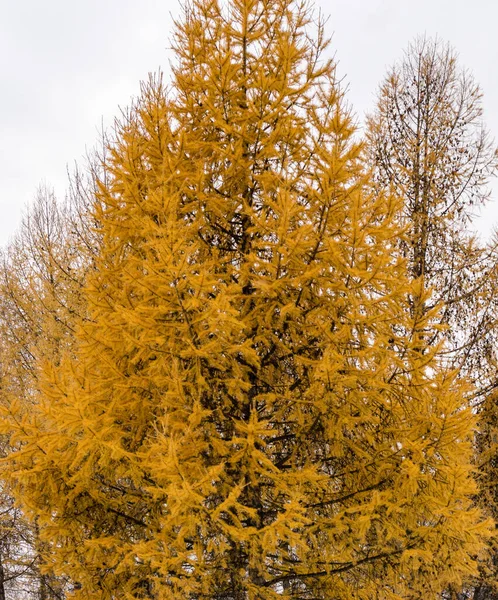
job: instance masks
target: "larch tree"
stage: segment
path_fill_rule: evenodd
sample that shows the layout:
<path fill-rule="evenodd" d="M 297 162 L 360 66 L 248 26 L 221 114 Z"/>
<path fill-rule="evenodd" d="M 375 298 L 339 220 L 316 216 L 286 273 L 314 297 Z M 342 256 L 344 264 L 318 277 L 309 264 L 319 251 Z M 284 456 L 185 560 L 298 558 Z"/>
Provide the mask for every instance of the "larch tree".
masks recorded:
<path fill-rule="evenodd" d="M 438 334 L 446 339 L 445 348 L 454 366 L 461 369 L 476 382 L 476 394 L 483 396 L 496 385 L 496 298 L 494 292 L 497 258 L 496 243 L 484 247 L 468 229 L 472 219 L 490 196 L 489 180 L 495 174 L 498 162 L 495 150 L 483 123 L 482 94 L 471 74 L 460 67 L 455 53 L 447 43 L 420 37 L 408 47 L 402 60 L 389 71 L 379 91 L 376 109 L 368 119 L 367 136 L 367 151 L 370 163 L 374 168 L 376 184 L 384 188 L 392 187 L 403 200 L 403 221 L 408 230 L 408 235 L 401 245 L 413 279 L 422 278 L 424 287 L 433 291 L 426 309 L 442 302 L 441 322 L 449 326 Z"/>
<path fill-rule="evenodd" d="M 86 209 L 86 200 L 82 192 L 92 189 L 79 176 L 73 178 L 73 186 L 65 203 L 57 202 L 52 191 L 45 187 L 40 188 L 34 201 L 25 214 L 18 230 L 2 253 L 0 268 L 0 405 L 15 408 L 21 415 L 32 410 L 38 379 L 37 362 L 43 358 L 58 364 L 63 349 L 70 344 L 74 336 L 73 326 L 76 319 L 81 317 L 81 292 L 84 276 L 91 265 L 91 258 L 95 249 L 95 234 L 88 233 L 89 215 Z M 56 579 L 48 572 L 40 572 L 40 565 L 44 560 L 45 545 L 39 539 L 37 522 L 30 523 L 13 502 L 7 480 L 1 483 L 0 508 L 0 599 L 15 600 L 61 600 L 64 596 L 65 581 Z M 1 454 L 5 458 L 13 449 L 7 439 L 2 438 Z"/>
<path fill-rule="evenodd" d="M 481 91 L 471 75 L 459 66 L 455 52 L 439 40 L 420 38 L 409 46 L 403 59 L 390 70 L 380 89 L 376 109 L 367 122 L 367 153 L 375 174 L 375 185 L 383 189 L 393 189 L 403 200 L 402 220 L 408 233 L 401 239 L 400 250 L 407 259 L 411 277 L 432 293 L 422 309 L 427 312 L 440 303 L 444 307 L 438 314 L 436 324 L 441 326 L 426 332 L 427 343 L 435 344 L 442 340 L 440 356 L 475 383 L 469 400 L 474 407 L 481 406 L 481 432 L 478 439 L 481 491 L 481 498 L 487 510 L 495 519 L 498 515 L 496 496 L 496 475 L 493 471 L 496 429 L 495 408 L 496 369 L 497 323 L 498 310 L 496 292 L 498 254 L 496 240 L 487 245 L 481 243 L 469 230 L 471 220 L 489 197 L 489 179 L 496 174 L 496 152 L 483 123 Z M 489 586 L 496 578 L 496 557 L 491 562 L 482 564 L 484 581 L 461 592 L 459 598 L 471 596 L 478 600 L 495 598 Z"/>
<path fill-rule="evenodd" d="M 46 318 L 49 303 L 53 311 L 55 307 L 48 295 L 42 291 L 46 282 L 50 279 L 55 283 L 53 265 L 49 266 L 46 260 L 59 234 L 62 221 L 53 196 L 47 189 L 40 189 L 34 205 L 25 216 L 20 229 L 3 252 L 0 270 L 0 370 L 1 376 L 0 401 L 3 406 L 9 406 L 12 400 L 29 412 L 32 403 L 33 381 L 35 377 L 35 357 L 39 348 L 39 356 L 47 355 L 50 346 L 55 347 L 58 342 L 53 326 L 43 334 L 43 324 L 49 324 Z M 0 526 L 1 530 L 1 579 L 0 598 L 18 599 L 35 599 L 61 598 L 56 587 L 52 595 L 48 576 L 39 574 L 40 558 L 36 524 L 30 523 L 14 503 L 7 482 L 3 480 L 2 485 Z M 6 438 L 2 446 L 2 457 L 7 456 L 12 449 Z"/>
<path fill-rule="evenodd" d="M 60 361 L 38 359 L 32 410 L 22 412 L 13 401 L 3 411 L 3 429 L 11 433 L 15 448 L 2 470 L 27 514 L 37 517 L 49 568 L 72 579 L 75 599 L 233 600 L 433 598 L 451 583 L 476 572 L 475 560 L 490 527 L 470 501 L 475 488 L 471 474 L 473 415 L 466 402 L 467 386 L 438 359 L 438 345 L 427 344 L 424 333 L 438 318 L 438 309 L 411 311 L 414 297 L 425 305 L 429 296 L 407 272 L 406 263 L 396 250 L 401 232 L 398 198 L 389 194 L 371 193 L 332 62 L 323 55 L 328 43 L 307 4 L 290 0 L 192 0 L 175 32 L 176 62 L 169 91 L 159 77 L 142 86 L 141 96 L 116 127 L 92 213 L 101 244 L 83 290 L 85 308 Z"/>

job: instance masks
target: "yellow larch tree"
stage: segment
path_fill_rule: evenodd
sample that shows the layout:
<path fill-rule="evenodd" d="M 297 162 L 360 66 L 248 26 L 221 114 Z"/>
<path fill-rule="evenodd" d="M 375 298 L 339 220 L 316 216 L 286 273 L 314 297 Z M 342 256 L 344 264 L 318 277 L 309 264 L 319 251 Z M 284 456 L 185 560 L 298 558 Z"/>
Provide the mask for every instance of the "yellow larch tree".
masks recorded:
<path fill-rule="evenodd" d="M 441 40 L 422 37 L 410 44 L 401 60 L 390 69 L 380 87 L 376 107 L 368 121 L 367 134 L 367 154 L 374 171 L 373 184 L 384 189 L 392 186 L 404 202 L 400 216 L 408 231 L 400 240 L 399 249 L 407 259 L 411 276 L 422 281 L 425 288 L 431 290 L 431 297 L 422 309 L 428 311 L 440 302 L 442 306 L 436 321 L 445 327 L 434 328 L 426 337 L 430 344 L 445 340 L 440 346 L 441 357 L 474 382 L 468 400 L 480 415 L 479 433 L 476 440 L 480 506 L 496 520 L 498 513 L 496 486 L 496 411 L 498 316 L 496 285 L 498 270 L 497 237 L 484 244 L 469 226 L 478 209 L 489 199 L 491 178 L 496 175 L 497 151 L 483 123 L 482 92 L 470 73 L 458 64 L 456 52 Z M 458 593 L 459 600 L 497 600 L 498 551 L 493 537 L 491 555 L 482 558 L 480 579 L 466 584 Z M 444 597 L 456 597 L 457 591 L 448 591 Z"/>
<path fill-rule="evenodd" d="M 50 189 L 42 187 L 21 221 L 19 229 L 2 252 L 0 267 L 0 405 L 19 417 L 30 413 L 35 402 L 39 371 L 36 365 L 42 358 L 58 365 L 64 348 L 70 347 L 74 339 L 74 323 L 81 318 L 83 306 L 81 291 L 85 272 L 90 268 L 92 252 L 90 245 L 95 237 L 85 232 L 83 225 L 89 222 L 82 200 L 74 190 L 69 195 L 70 201 L 59 203 Z M 39 573 L 45 545 L 38 540 L 38 524 L 28 522 L 11 497 L 8 480 L 1 482 L 0 509 L 0 599 L 29 597 L 41 600 L 64 598 L 65 581 L 56 579 L 48 572 Z M 5 457 L 17 446 L 13 438 L 11 443 L 3 436 L 0 454 Z"/>
<path fill-rule="evenodd" d="M 426 345 L 426 331 L 437 319 L 437 311 L 410 311 L 410 298 L 427 299 L 418 281 L 412 281 L 398 252 L 400 202 L 393 196 L 369 193 L 352 124 L 330 60 L 323 55 L 328 42 L 306 3 L 292 0 L 192 0 L 176 28 L 176 62 L 169 91 L 158 77 L 143 85 L 140 98 L 117 125 L 93 211 L 101 246 L 83 291 L 87 308 L 61 361 L 40 360 L 32 411 L 18 415 L 12 406 L 4 411 L 3 428 L 14 436 L 16 450 L 4 464 L 4 472 L 27 513 L 37 517 L 50 568 L 73 579 L 75 599 L 229 600 L 435 598 L 441 589 L 475 571 L 475 559 L 490 528 L 472 506 L 471 441 L 475 418 L 465 404 L 465 384 L 438 362 L 436 348 Z"/>

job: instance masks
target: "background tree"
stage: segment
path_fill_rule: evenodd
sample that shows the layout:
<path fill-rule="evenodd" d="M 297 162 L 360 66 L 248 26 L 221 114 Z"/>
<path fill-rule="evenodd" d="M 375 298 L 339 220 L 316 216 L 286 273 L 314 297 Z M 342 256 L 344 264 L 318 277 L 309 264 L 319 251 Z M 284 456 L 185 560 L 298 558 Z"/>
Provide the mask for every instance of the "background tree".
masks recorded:
<path fill-rule="evenodd" d="M 471 220 L 489 197 L 489 179 L 495 173 L 497 162 L 496 153 L 483 124 L 481 94 L 479 87 L 468 72 L 459 68 L 454 50 L 439 40 L 420 38 L 409 46 L 402 61 L 390 71 L 380 89 L 376 111 L 368 118 L 367 145 L 369 160 L 374 168 L 377 185 L 385 188 L 391 186 L 403 201 L 403 222 L 407 228 L 407 238 L 402 244 L 403 254 L 407 257 L 413 279 L 422 278 L 424 287 L 432 290 L 431 299 L 425 310 L 442 302 L 441 322 L 448 326 L 438 334 L 446 339 L 445 350 L 450 352 L 450 360 L 476 382 L 479 395 L 496 386 L 495 332 L 496 296 L 493 291 L 496 274 L 496 244 L 484 247 L 469 231 Z"/>
<path fill-rule="evenodd" d="M 91 231 L 87 204 L 92 188 L 92 179 L 77 173 L 72 177 L 72 184 L 66 203 L 57 202 L 52 191 L 45 187 L 39 189 L 36 199 L 23 218 L 19 229 L 3 252 L 0 273 L 0 368 L 1 378 L 0 401 L 3 406 L 17 406 L 22 414 L 32 410 L 38 378 L 37 362 L 43 357 L 57 365 L 62 351 L 70 342 L 76 316 L 81 316 L 81 290 L 85 273 L 91 266 L 91 258 L 96 249 L 97 235 Z M 11 600 L 29 599 L 58 600 L 64 597 L 67 582 L 39 569 L 44 561 L 45 545 L 39 541 L 38 524 L 29 522 L 12 500 L 7 483 L 3 482 L 1 490 L 0 533 L 0 598 Z M 7 440 L 3 440 L 1 456 L 7 456 L 12 450 Z M 89 164 L 96 164 L 93 158 Z"/>
<path fill-rule="evenodd" d="M 491 410 L 496 385 L 497 309 L 496 285 L 497 277 L 497 242 L 484 246 L 469 230 L 472 218 L 489 197 L 489 179 L 496 171 L 496 154 L 482 121 L 481 92 L 471 75 L 459 67 L 453 49 L 439 40 L 420 38 L 409 46 L 402 61 L 390 71 L 380 89 L 376 110 L 368 120 L 367 141 L 368 155 L 379 187 L 393 189 L 403 200 L 403 220 L 407 233 L 399 248 L 407 258 L 412 278 L 422 282 L 421 287 L 431 291 L 430 298 L 421 310 L 428 311 L 440 303 L 445 307 L 438 315 L 438 323 L 445 327 L 433 329 L 425 335 L 429 344 L 445 341 L 441 347 L 442 357 L 475 383 L 472 404 L 484 403 L 482 427 L 488 432 L 479 439 L 480 452 L 484 452 L 477 462 L 482 464 L 481 479 L 486 508 L 496 517 L 496 502 L 490 502 L 488 460 L 493 433 L 490 429 L 495 411 Z M 487 586 L 480 585 L 461 594 L 476 594 L 475 598 L 494 598 Z M 497 581 L 496 570 L 485 579 Z"/>
<path fill-rule="evenodd" d="M 332 63 L 322 57 L 327 41 L 305 3 L 282 0 L 272 2 L 195 0 L 177 27 L 172 93 L 168 96 L 160 80 L 144 85 L 140 99 L 115 130 L 93 211 L 100 246 L 77 294 L 82 303 L 57 354 L 38 358 L 29 412 L 10 401 L 2 413 L 14 444 L 3 472 L 28 514 L 37 516 L 49 566 L 79 583 L 74 598 L 257 600 L 329 598 L 348 599 L 435 597 L 441 589 L 475 571 L 474 557 L 489 529 L 471 503 L 471 436 L 475 420 L 466 403 L 466 386 L 437 359 L 439 346 L 427 344 L 426 331 L 438 318 L 438 308 L 417 311 L 415 301 L 426 307 L 429 298 L 419 280 L 413 282 L 395 248 L 400 235 L 397 200 L 388 194 L 370 194 Z"/>

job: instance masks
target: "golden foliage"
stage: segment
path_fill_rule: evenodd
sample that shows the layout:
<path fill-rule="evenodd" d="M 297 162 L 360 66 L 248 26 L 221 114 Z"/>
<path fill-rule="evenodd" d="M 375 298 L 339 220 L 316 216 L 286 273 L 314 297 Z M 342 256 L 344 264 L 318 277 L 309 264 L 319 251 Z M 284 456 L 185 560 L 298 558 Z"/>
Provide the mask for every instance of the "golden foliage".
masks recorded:
<path fill-rule="evenodd" d="M 369 193 L 352 124 L 335 77 L 334 65 L 322 55 L 328 41 L 305 4 L 288 0 L 233 0 L 225 6 L 213 0 L 194 0 L 177 26 L 173 88 L 168 94 L 159 76 L 143 85 L 141 97 L 116 129 L 93 212 L 102 244 L 83 291 L 85 309 L 75 326 L 76 334 L 59 361 L 42 360 L 32 409 L 19 415 L 12 406 L 4 411 L 4 424 L 19 444 L 5 468 L 27 511 L 37 516 L 54 571 L 78 581 L 73 598 L 260 600 L 287 598 L 388 599 L 434 597 L 442 588 L 475 571 L 475 560 L 490 527 L 469 501 L 474 490 L 470 462 L 474 417 L 465 404 L 465 384 L 437 361 L 437 349 L 424 344 L 439 309 L 412 311 L 410 298 L 427 299 L 420 281 L 412 281 L 397 251 L 400 203 L 394 196 Z"/>

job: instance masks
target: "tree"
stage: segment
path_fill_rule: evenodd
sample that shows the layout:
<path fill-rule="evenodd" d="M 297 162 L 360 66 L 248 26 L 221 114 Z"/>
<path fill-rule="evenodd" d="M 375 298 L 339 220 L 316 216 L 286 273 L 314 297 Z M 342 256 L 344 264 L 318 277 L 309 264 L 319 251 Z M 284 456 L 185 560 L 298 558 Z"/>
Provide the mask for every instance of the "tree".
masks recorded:
<path fill-rule="evenodd" d="M 0 368 L 1 377 L 0 401 L 3 406 L 17 406 L 20 413 L 28 413 L 32 410 L 38 377 L 37 362 L 43 358 L 58 364 L 62 350 L 71 340 L 74 322 L 82 306 L 81 300 L 82 276 L 91 266 L 91 257 L 95 249 L 95 235 L 90 234 L 84 226 L 89 224 L 85 209 L 85 198 L 81 191 L 91 189 L 80 177 L 73 177 L 73 185 L 66 203 L 57 202 L 52 191 L 45 187 L 40 188 L 34 202 L 25 215 L 18 231 L 2 254 L 0 270 Z M 7 482 L 1 483 L 0 504 L 0 598 L 19 599 L 59 600 L 64 597 L 65 581 L 45 572 L 40 574 L 40 564 L 43 560 L 44 544 L 39 541 L 37 523 L 30 523 L 14 503 Z M 12 449 L 6 439 L 2 439 L 1 457 L 8 456 Z"/>
<path fill-rule="evenodd" d="M 433 291 L 427 310 L 439 303 L 444 303 L 444 310 L 440 313 L 441 323 L 450 326 L 440 331 L 439 336 L 446 339 L 445 351 L 450 350 L 451 362 L 477 383 L 479 396 L 496 385 L 495 324 L 497 309 L 494 288 L 497 261 L 496 244 L 484 248 L 469 232 L 468 226 L 479 207 L 489 198 L 488 180 L 495 174 L 497 163 L 496 153 L 482 120 L 481 91 L 470 74 L 459 67 L 453 49 L 439 40 L 419 38 L 409 46 L 402 61 L 391 69 L 380 89 L 376 110 L 368 119 L 367 140 L 369 160 L 375 171 L 377 185 L 385 188 L 391 186 L 403 200 L 403 221 L 409 232 L 401 250 L 408 260 L 413 279 L 422 278 L 424 287 Z"/>
<path fill-rule="evenodd" d="M 474 418 L 466 403 L 466 387 L 437 357 L 438 348 L 426 344 L 425 330 L 438 316 L 438 309 L 410 311 L 410 298 L 426 303 L 428 294 L 407 276 L 405 263 L 395 251 L 400 232 L 397 199 L 391 195 L 370 193 L 332 62 L 322 56 L 328 41 L 304 2 L 234 0 L 223 6 L 214 0 L 194 0 L 177 26 L 172 92 L 168 95 L 159 77 L 143 85 L 140 98 L 116 128 L 93 211 L 101 245 L 85 280 L 82 315 L 59 361 L 39 359 L 33 407 L 27 414 L 12 404 L 4 412 L 4 429 L 13 433 L 17 444 L 3 472 L 28 512 L 37 516 L 51 568 L 77 582 L 74 598 L 178 599 L 381 598 L 433 597 L 450 582 L 472 573 L 489 526 L 470 502 L 474 488 L 470 464 Z"/>
<path fill-rule="evenodd" d="M 496 451 L 493 439 L 496 429 L 494 402 L 496 385 L 497 305 L 495 290 L 497 278 L 497 240 L 485 247 L 467 230 L 473 214 L 489 197 L 488 181 L 496 172 L 496 154 L 482 121 L 481 92 L 471 75 L 458 66 L 456 56 L 450 47 L 439 40 L 420 38 L 410 45 L 402 61 L 390 71 L 380 89 L 376 110 L 368 120 L 367 141 L 369 160 L 375 171 L 376 183 L 381 188 L 393 188 L 403 200 L 403 222 L 407 229 L 407 237 L 400 245 L 401 252 L 407 257 L 411 277 L 432 293 L 422 310 L 429 311 L 439 303 L 445 306 L 438 316 L 438 327 L 426 333 L 429 344 L 444 340 L 441 350 L 447 361 L 475 383 L 475 387 L 469 401 L 475 407 L 481 405 L 481 432 L 478 440 L 482 504 L 495 519 L 498 513 L 493 499 L 495 475 L 491 475 L 489 467 L 497 460 L 491 458 Z M 477 598 L 494 598 L 488 585 L 482 582 L 467 590 Z M 496 580 L 496 570 L 487 568 L 486 582 Z"/>

